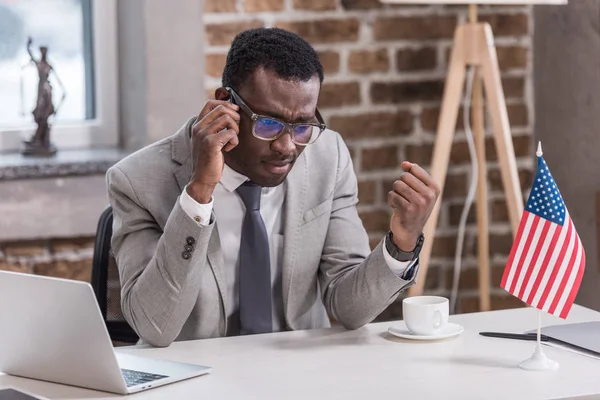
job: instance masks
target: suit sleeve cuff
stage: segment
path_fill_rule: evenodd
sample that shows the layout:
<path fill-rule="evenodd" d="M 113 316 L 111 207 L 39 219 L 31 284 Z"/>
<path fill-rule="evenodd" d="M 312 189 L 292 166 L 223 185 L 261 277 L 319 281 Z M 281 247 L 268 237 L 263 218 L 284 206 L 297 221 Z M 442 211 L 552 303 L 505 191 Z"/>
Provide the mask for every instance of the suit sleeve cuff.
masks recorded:
<path fill-rule="evenodd" d="M 395 275 L 405 280 L 410 280 L 414 275 L 416 268 L 418 265 L 418 259 L 407 261 L 401 261 L 397 260 L 390 255 L 384 243 L 382 247 L 386 263 Z M 387 236 L 386 238 L 383 240 L 387 240 Z"/>
<path fill-rule="evenodd" d="M 204 204 L 199 203 L 190 196 L 187 191 L 187 185 L 185 186 L 179 199 L 181 207 L 186 214 L 200 225 L 205 226 L 209 225 L 210 223 L 214 200 L 212 196 L 210 203 Z"/>

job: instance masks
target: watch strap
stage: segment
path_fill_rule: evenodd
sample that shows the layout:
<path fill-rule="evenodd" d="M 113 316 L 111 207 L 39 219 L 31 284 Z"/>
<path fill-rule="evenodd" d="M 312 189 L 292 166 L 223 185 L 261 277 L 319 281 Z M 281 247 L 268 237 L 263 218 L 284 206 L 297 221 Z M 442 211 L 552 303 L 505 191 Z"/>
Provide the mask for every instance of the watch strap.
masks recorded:
<path fill-rule="evenodd" d="M 390 255 L 395 259 L 399 261 L 412 261 L 418 257 L 422 247 L 424 240 L 424 235 L 421 233 L 417 241 L 415 248 L 411 251 L 405 251 L 401 249 L 394 243 L 393 238 L 393 234 L 391 231 L 387 233 L 385 243 L 386 249 Z"/>

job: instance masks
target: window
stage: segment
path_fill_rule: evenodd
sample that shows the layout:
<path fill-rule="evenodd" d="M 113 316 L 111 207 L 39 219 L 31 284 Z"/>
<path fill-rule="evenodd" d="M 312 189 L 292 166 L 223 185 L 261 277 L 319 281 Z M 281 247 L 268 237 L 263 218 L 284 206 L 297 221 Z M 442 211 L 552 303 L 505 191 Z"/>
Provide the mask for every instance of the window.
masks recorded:
<path fill-rule="evenodd" d="M 30 139 L 36 127 L 32 113 L 36 105 L 38 88 L 38 71 L 28 52 L 28 37 L 32 38 L 31 51 L 34 59 L 40 61 L 41 46 L 47 47 L 47 59 L 54 69 L 49 78 L 52 91 L 53 104 L 57 112 L 49 120 L 51 127 L 51 140 L 58 149 L 65 149 L 115 146 L 118 142 L 118 110 L 116 21 L 116 0 L 0 0 L 0 152 L 17 151 L 22 148 L 22 141 Z"/>

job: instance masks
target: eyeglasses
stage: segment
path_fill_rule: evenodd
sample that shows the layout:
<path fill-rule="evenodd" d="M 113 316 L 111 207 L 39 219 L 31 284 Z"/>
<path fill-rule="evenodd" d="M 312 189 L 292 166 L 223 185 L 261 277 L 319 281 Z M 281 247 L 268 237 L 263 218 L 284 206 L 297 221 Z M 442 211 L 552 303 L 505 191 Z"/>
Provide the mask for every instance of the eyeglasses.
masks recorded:
<path fill-rule="evenodd" d="M 314 143 L 326 128 L 324 121 L 317 108 L 316 111 L 316 117 L 319 123 L 289 123 L 267 116 L 259 115 L 253 112 L 232 88 L 228 87 L 226 89 L 231 95 L 235 104 L 236 104 L 250 117 L 253 122 L 252 130 L 253 136 L 261 140 L 269 141 L 273 141 L 277 139 L 286 132 L 291 132 L 292 142 L 297 145 L 304 146 Z"/>

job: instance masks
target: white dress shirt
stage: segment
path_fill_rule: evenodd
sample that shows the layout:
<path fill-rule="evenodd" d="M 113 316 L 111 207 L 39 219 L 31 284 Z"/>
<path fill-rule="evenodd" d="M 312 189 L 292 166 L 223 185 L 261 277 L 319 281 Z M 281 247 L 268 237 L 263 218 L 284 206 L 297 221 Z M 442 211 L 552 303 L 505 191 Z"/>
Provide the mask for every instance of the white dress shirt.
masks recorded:
<path fill-rule="evenodd" d="M 198 223 L 204 225 L 208 225 L 214 208 L 215 217 L 218 222 L 218 230 L 223 256 L 227 285 L 227 300 L 230 307 L 228 318 L 238 311 L 239 305 L 238 289 L 239 285 L 239 254 L 243 220 L 245 212 L 245 205 L 237 194 L 236 189 L 249 179 L 225 164 L 221 180 L 215 188 L 210 204 L 200 204 L 190 197 L 185 187 L 180 197 L 180 204 L 185 213 Z M 286 325 L 283 307 L 282 278 L 282 264 L 284 231 L 283 210 L 286 191 L 286 182 L 278 186 L 261 188 L 260 213 L 264 221 L 270 245 L 270 256 L 273 315 L 273 332 L 284 330 Z M 402 262 L 393 258 L 383 245 L 384 257 L 390 269 L 398 276 L 402 276 L 409 266 L 412 265 L 412 261 Z"/>

